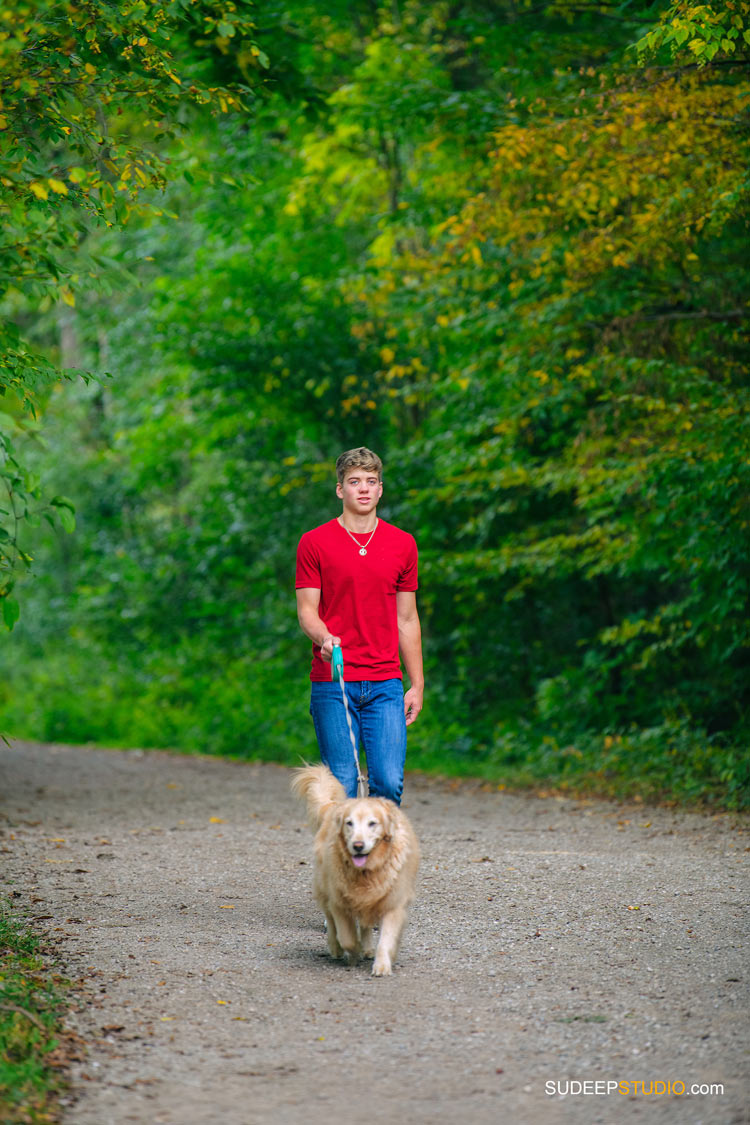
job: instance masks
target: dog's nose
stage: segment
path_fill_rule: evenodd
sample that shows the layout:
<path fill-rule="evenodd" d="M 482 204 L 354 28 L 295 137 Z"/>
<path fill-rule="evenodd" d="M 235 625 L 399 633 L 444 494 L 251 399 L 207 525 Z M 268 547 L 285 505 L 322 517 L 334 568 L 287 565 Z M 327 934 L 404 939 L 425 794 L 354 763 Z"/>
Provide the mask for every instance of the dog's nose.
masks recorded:
<path fill-rule="evenodd" d="M 361 853 L 364 848 L 364 842 L 358 841 L 354 841 L 352 845 L 355 852 Z"/>

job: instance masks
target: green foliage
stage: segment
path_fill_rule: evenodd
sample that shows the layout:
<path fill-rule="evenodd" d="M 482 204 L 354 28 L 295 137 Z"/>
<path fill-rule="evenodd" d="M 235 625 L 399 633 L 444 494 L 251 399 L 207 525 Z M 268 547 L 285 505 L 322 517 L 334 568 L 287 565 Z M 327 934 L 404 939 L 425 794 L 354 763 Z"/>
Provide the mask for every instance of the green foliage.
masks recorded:
<path fill-rule="evenodd" d="M 659 23 L 640 39 L 636 45 L 639 61 L 645 62 L 666 52 L 675 62 L 696 63 L 699 68 L 718 61 L 737 61 L 739 65 L 747 64 L 750 45 L 750 5 L 744 0 L 727 0 L 723 3 L 697 4 L 689 0 L 676 0 L 662 15 Z"/>
<path fill-rule="evenodd" d="M 245 0 L 227 5 L 212 2 L 128 3 L 113 5 L 102 0 L 39 0 L 33 5 L 12 5 L 3 10 L 0 40 L 0 215 L 3 221 L 0 242 L 0 395 L 9 400 L 11 430 L 18 411 L 36 416 L 54 383 L 76 373 L 34 341 L 37 317 L 76 304 L 76 295 L 94 287 L 105 288 L 114 264 L 96 250 L 95 229 L 120 229 L 135 217 L 161 213 L 153 198 L 153 189 L 163 189 L 171 172 L 166 144 L 184 136 L 197 108 L 216 113 L 239 112 L 270 63 L 256 42 L 252 5 Z M 0 508 L 0 596 L 5 624 L 11 629 L 18 615 L 18 600 L 11 596 L 18 563 L 28 567 L 33 559 L 22 533 L 35 524 L 33 501 L 40 500 L 40 482 L 30 478 L 10 444 L 6 417 L 0 452 L 0 471 L 9 506 Z M 72 530 L 72 505 L 52 499 L 45 505 L 45 515 L 57 512 L 63 529 Z M 218 72 L 230 69 L 229 86 Z"/>
<path fill-rule="evenodd" d="M 543 723 L 534 731 L 527 728 L 498 729 L 485 768 L 486 775 L 511 785 L 549 785 L 562 792 L 591 793 L 629 800 L 717 804 L 734 809 L 746 807 L 750 780 L 747 755 L 718 739 L 714 739 L 685 720 L 669 720 L 653 727 L 635 727 L 612 734 L 585 732 L 572 744 L 550 732 L 561 728 L 555 713 L 550 723 Z M 542 706 L 539 713 L 542 720 L 549 717 Z M 548 692 L 546 701 L 553 702 L 553 692 Z"/>
<path fill-rule="evenodd" d="M 53 652 L 39 668 L 32 702 L 23 691 L 23 673 L 11 673 L 0 689 L 0 700 L 5 722 L 17 732 L 34 731 L 39 738 L 50 741 L 88 742 L 117 747 L 181 748 L 187 752 L 221 755 L 250 760 L 272 760 L 294 765 L 314 752 L 315 743 L 309 721 L 307 685 L 299 678 L 292 684 L 278 673 L 278 663 L 261 663 L 259 656 L 232 659 L 199 642 L 161 651 L 123 666 L 117 655 L 87 642 L 81 651 Z M 98 670 L 92 683 L 92 667 Z"/>
<path fill-rule="evenodd" d="M 64 982 L 52 972 L 36 935 L 22 925 L 6 904 L 0 904 L 0 1116 L 6 1125 L 40 1125 L 53 1119 L 55 1098 L 62 1088 L 62 1079 L 51 1063 L 51 1056 L 58 1044 Z"/>
<path fill-rule="evenodd" d="M 31 495 L 42 476 L 64 519 L 75 505 L 76 536 L 45 532 L 37 576 L 24 581 L 25 612 L 4 658 L 3 723 L 17 734 L 294 759 L 312 745 L 306 702 L 307 644 L 298 632 L 292 595 L 295 546 L 302 531 L 336 512 L 332 463 L 340 450 L 363 442 L 378 449 L 387 465 L 382 515 L 416 533 L 420 546 L 428 705 L 410 734 L 410 764 L 485 774 L 498 780 L 742 806 L 747 800 L 746 745 L 750 727 L 748 306 L 747 78 L 722 55 L 685 67 L 657 33 L 675 19 L 704 19 L 698 9 L 676 8 L 656 25 L 645 5 L 614 12 L 597 6 L 411 3 L 385 11 L 364 4 L 268 8 L 258 18 L 273 80 L 248 113 L 189 118 L 191 131 L 165 140 L 157 155 L 171 174 L 156 209 L 98 233 L 95 250 L 120 267 L 124 284 L 82 293 L 69 313 L 84 366 L 116 377 L 39 394 L 45 449 L 27 421 L 13 432 L 16 486 Z M 645 37 L 670 63 L 633 67 L 632 41 L 646 60 Z M 53 355 L 57 324 L 40 321 L 35 339 Z M 742 8 L 711 9 L 731 25 Z M 236 70 L 230 49 L 210 64 Z"/>

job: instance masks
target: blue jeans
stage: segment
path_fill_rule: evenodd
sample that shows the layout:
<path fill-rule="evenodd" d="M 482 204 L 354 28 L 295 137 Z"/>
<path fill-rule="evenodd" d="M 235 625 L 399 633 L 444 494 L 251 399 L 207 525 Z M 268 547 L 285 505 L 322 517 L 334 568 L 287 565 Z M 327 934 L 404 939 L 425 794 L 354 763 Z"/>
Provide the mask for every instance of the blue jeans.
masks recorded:
<path fill-rule="evenodd" d="M 382 681 L 358 681 L 345 683 L 353 731 L 358 750 L 361 742 L 366 756 L 370 795 L 387 798 L 400 805 L 403 788 L 406 741 L 403 682 L 395 678 Z M 312 682 L 310 711 L 312 716 L 322 760 L 343 785 L 349 797 L 357 797 L 357 776 L 353 748 L 348 729 L 340 682 Z"/>

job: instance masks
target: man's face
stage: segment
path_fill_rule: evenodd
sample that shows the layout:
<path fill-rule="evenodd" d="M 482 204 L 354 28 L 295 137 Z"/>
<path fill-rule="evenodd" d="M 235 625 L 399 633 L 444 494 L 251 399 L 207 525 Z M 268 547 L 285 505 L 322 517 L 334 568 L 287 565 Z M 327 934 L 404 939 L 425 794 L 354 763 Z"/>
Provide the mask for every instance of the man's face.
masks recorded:
<path fill-rule="evenodd" d="M 343 500 L 344 510 L 352 513 L 363 514 L 369 514 L 375 509 L 383 491 L 383 487 L 378 477 L 377 471 L 355 468 L 348 471 L 342 483 L 337 484 L 337 496 Z"/>

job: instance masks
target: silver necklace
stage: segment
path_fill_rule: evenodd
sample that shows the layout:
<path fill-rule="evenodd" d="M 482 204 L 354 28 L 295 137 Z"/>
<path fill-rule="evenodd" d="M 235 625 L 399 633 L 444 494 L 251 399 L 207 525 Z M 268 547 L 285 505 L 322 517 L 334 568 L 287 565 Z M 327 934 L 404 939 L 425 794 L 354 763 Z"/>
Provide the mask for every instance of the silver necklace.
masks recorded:
<path fill-rule="evenodd" d="M 368 539 L 363 546 L 359 542 L 342 521 L 341 525 L 358 547 L 360 556 L 366 556 L 367 552 L 367 548 L 377 528 L 379 520 L 376 519 L 375 526 Z"/>

